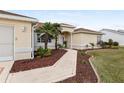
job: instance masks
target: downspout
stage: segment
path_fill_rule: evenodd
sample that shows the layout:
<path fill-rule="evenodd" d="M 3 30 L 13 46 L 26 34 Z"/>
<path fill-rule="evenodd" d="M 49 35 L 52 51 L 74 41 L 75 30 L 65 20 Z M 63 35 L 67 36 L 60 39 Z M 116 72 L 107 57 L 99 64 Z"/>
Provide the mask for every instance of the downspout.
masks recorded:
<path fill-rule="evenodd" d="M 31 57 L 33 60 L 34 56 L 34 36 L 35 26 L 38 24 L 36 24 L 32 26 L 32 57 Z"/>

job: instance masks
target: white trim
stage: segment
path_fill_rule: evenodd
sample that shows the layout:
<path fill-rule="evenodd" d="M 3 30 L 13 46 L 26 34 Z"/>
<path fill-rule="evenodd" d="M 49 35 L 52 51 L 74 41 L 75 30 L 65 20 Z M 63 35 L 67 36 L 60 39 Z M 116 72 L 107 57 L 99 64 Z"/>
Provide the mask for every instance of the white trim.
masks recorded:
<path fill-rule="evenodd" d="M 8 56 L 10 57 L 0 57 L 0 62 L 3 61 L 1 62 L 5 61 L 9 61 L 13 60 L 13 56 Z"/>
<path fill-rule="evenodd" d="M 0 18 L 8 19 L 17 20 L 25 21 L 34 22 L 38 22 L 38 20 L 36 19 L 24 17 L 17 16 L 6 14 L 0 14 Z"/>
<path fill-rule="evenodd" d="M 15 53 L 23 53 L 28 52 L 32 52 L 32 48 L 15 48 Z"/>
<path fill-rule="evenodd" d="M 16 43 L 15 39 L 16 41 L 15 36 L 16 38 L 15 31 L 16 31 L 14 25 L 13 27 L 14 30 L 13 41 L 14 39 L 13 44 L 13 61 L 17 60 L 16 59 L 15 52 L 15 41 Z"/>
<path fill-rule="evenodd" d="M 32 26 L 32 60 L 34 57 L 34 41 L 35 43 L 34 33 L 35 27 L 34 29 L 35 26 L 36 25 Z"/>

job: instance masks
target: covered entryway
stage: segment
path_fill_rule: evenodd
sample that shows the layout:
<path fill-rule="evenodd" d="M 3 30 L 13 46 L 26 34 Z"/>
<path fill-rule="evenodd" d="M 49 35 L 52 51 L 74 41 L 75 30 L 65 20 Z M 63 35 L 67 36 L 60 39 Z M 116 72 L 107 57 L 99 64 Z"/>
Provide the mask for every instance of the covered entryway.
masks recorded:
<path fill-rule="evenodd" d="M 0 25 L 0 61 L 3 61 L 1 62 L 6 61 L 13 60 L 14 56 L 14 27 L 10 26 L 2 25 Z"/>
<path fill-rule="evenodd" d="M 64 31 L 66 32 L 62 32 L 62 35 L 64 39 L 63 38 L 64 43 L 65 41 L 66 43 L 67 48 L 72 48 L 72 33 L 70 32 Z"/>

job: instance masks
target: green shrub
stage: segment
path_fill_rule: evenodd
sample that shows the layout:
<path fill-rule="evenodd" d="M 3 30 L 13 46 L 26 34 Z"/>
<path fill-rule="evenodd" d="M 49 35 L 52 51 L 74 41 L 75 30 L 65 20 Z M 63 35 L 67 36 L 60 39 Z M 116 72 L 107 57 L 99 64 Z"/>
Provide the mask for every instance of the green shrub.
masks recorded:
<path fill-rule="evenodd" d="M 64 45 L 60 44 L 56 45 L 59 47 L 57 48 L 64 48 Z"/>
<path fill-rule="evenodd" d="M 106 42 L 100 41 L 99 43 L 102 48 L 118 48 L 119 47 L 119 43 L 115 41 L 114 40 L 114 43 L 112 39 L 109 39 L 108 42 Z"/>
<path fill-rule="evenodd" d="M 105 46 L 104 48 L 109 48 L 110 46 L 108 42 L 104 42 Z"/>
<path fill-rule="evenodd" d="M 43 57 L 46 51 L 46 49 L 44 49 L 41 47 L 37 49 L 37 56 Z"/>
<path fill-rule="evenodd" d="M 88 62 L 84 61 L 79 62 L 82 64 L 86 64 Z"/>
<path fill-rule="evenodd" d="M 115 41 L 116 42 L 113 42 L 112 48 L 117 49 L 119 48 L 119 43 Z"/>
<path fill-rule="evenodd" d="M 119 46 L 119 43 L 115 41 L 114 43 L 113 41 L 113 46 Z"/>
<path fill-rule="evenodd" d="M 44 56 L 47 57 L 47 56 L 51 56 L 52 52 L 52 50 L 50 49 L 46 49 L 45 52 Z"/>
<path fill-rule="evenodd" d="M 108 42 L 101 41 L 100 44 L 101 47 L 104 48 L 109 48 L 110 46 Z"/>
<path fill-rule="evenodd" d="M 104 42 L 106 46 L 109 45 L 108 42 Z"/>
<path fill-rule="evenodd" d="M 41 47 L 37 49 L 36 54 L 38 56 L 42 57 L 46 56 L 50 56 L 52 51 L 50 50 L 52 49 L 44 49 Z"/>
<path fill-rule="evenodd" d="M 82 56 L 86 55 L 85 54 L 85 51 L 83 50 L 81 50 L 79 51 Z"/>

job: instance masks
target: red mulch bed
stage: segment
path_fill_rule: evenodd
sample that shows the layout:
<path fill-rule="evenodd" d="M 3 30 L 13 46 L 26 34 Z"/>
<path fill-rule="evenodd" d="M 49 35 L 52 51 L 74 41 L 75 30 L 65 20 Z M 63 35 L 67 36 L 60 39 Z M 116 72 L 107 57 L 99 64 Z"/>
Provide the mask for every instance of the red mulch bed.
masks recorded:
<path fill-rule="evenodd" d="M 57 49 L 59 50 L 52 50 L 52 55 L 48 57 L 38 58 L 23 60 L 15 61 L 15 63 L 14 63 L 10 72 L 11 73 L 22 71 L 33 69 L 38 68 L 46 67 L 51 66 L 57 62 L 57 60 L 58 60 L 68 51 L 61 49 Z"/>
<path fill-rule="evenodd" d="M 96 83 L 97 82 L 97 78 L 94 71 L 93 70 L 90 64 L 88 59 L 89 59 L 90 56 L 86 54 L 82 56 L 79 52 L 78 50 L 77 59 L 77 63 L 76 76 L 69 78 L 65 80 L 58 82 L 61 83 Z"/>

